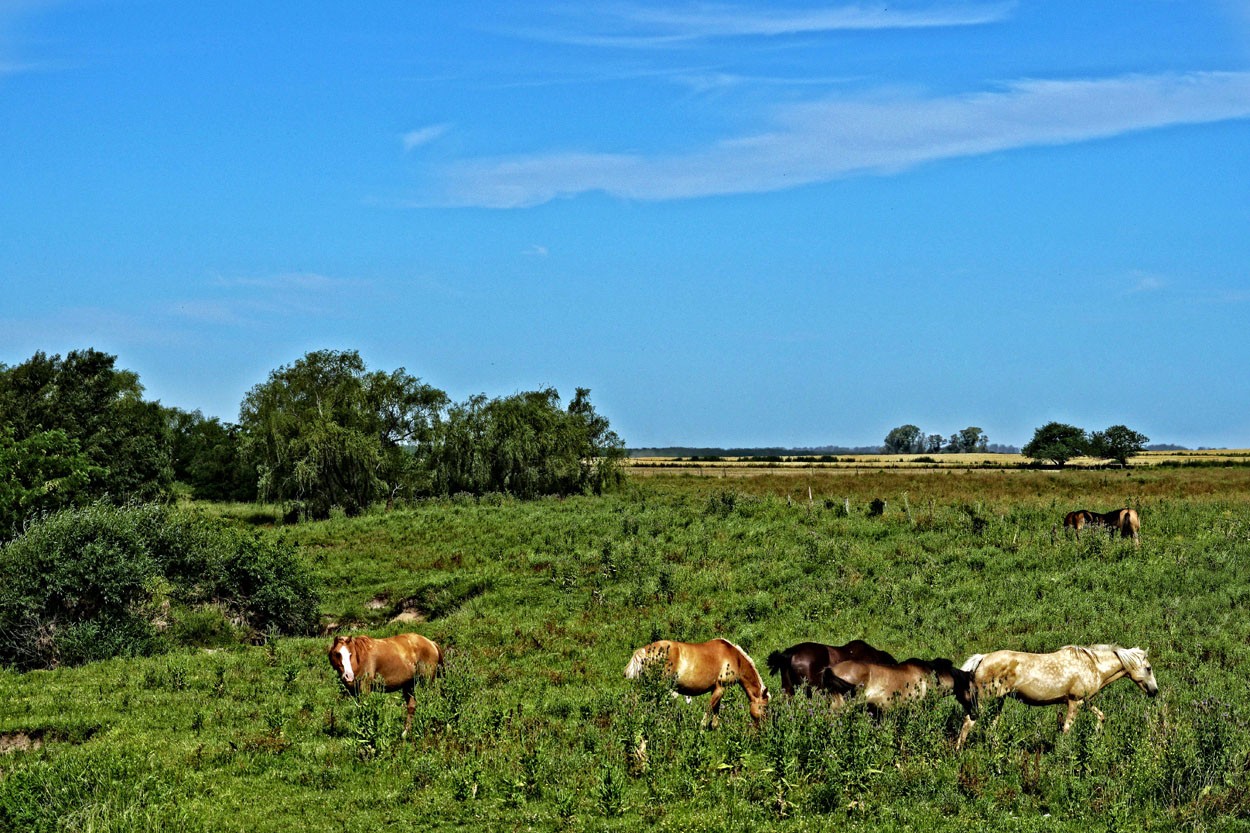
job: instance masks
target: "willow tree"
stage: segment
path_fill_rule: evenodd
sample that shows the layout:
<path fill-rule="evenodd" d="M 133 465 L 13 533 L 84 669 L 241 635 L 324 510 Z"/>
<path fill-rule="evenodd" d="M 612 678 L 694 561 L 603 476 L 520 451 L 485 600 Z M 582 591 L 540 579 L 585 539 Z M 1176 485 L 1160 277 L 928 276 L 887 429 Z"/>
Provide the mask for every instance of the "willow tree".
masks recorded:
<path fill-rule="evenodd" d="M 625 446 L 604 417 L 598 414 L 589 400 L 589 390 L 581 387 L 565 409 L 556 390 L 548 388 L 490 400 L 481 394 L 450 408 L 444 421 L 439 425 L 433 455 L 435 490 L 443 494 L 500 492 L 523 498 L 598 492 L 620 481 L 620 465 Z"/>
<path fill-rule="evenodd" d="M 316 351 L 272 372 L 266 382 L 249 390 L 240 410 L 244 452 L 257 468 L 259 497 L 283 503 L 306 517 L 325 518 L 336 505 L 349 515 L 356 515 L 376 501 L 420 488 L 425 447 L 448 397 L 400 369 L 389 373 L 368 371 L 357 351 Z"/>

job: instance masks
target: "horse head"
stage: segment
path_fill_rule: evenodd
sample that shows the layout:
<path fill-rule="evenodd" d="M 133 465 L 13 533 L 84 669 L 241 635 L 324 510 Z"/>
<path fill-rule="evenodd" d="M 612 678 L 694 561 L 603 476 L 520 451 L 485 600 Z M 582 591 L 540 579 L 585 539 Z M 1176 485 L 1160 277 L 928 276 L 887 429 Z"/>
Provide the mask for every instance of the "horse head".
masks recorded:
<path fill-rule="evenodd" d="M 1115 654 L 1120 660 L 1128 676 L 1149 696 L 1154 697 L 1158 692 L 1158 686 L 1151 666 L 1148 660 L 1147 651 L 1138 647 L 1132 648 L 1115 648 Z"/>
<path fill-rule="evenodd" d="M 355 671 L 352 664 L 351 647 L 351 637 L 343 636 L 336 636 L 329 650 L 330 663 L 345 684 L 350 685 L 355 681 Z"/>

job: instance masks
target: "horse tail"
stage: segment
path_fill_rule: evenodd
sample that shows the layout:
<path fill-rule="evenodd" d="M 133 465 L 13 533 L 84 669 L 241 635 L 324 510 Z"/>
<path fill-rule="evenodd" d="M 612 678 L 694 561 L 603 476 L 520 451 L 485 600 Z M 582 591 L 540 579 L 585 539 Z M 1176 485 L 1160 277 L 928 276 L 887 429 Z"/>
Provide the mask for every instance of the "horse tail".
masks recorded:
<path fill-rule="evenodd" d="M 960 669 L 962 671 L 974 674 L 986 656 L 983 654 L 974 654 L 967 659 Z"/>
<path fill-rule="evenodd" d="M 638 678 L 642 671 L 645 649 L 640 647 L 633 654 L 629 662 L 625 668 L 624 675 L 627 679 L 634 679 Z"/>
<path fill-rule="evenodd" d="M 831 667 L 825 667 L 821 674 L 821 688 L 827 691 L 831 691 L 844 696 L 854 691 L 856 687 L 855 685 L 835 674 Z"/>
<path fill-rule="evenodd" d="M 784 670 L 788 663 L 788 659 L 787 655 L 780 651 L 775 650 L 768 655 L 766 662 L 767 667 L 772 675 L 784 678 Z"/>

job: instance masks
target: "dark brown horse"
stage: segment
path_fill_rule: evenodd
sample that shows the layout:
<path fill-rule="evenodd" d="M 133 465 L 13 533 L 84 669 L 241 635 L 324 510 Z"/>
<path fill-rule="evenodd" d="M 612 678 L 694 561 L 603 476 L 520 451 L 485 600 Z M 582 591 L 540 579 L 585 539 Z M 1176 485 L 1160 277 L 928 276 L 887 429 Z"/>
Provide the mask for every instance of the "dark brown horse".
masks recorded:
<path fill-rule="evenodd" d="M 767 665 L 771 673 L 780 676 L 783 690 L 787 695 L 793 695 L 796 690 L 807 685 L 809 697 L 813 688 L 827 689 L 824 672 L 837 663 L 849 660 L 861 660 L 892 664 L 897 661 L 888 652 L 875 648 L 863 640 L 857 639 L 840 646 L 836 646 L 813 642 L 803 642 L 781 651 L 774 651 L 767 657 Z"/>
<path fill-rule="evenodd" d="M 838 701 L 855 694 L 860 694 L 872 710 L 878 712 L 898 703 L 922 699 L 932 690 L 955 695 L 966 711 L 970 707 L 972 674 L 955 667 L 949 659 L 927 659 L 911 658 L 900 662 L 880 662 L 861 660 L 847 660 L 834 664 L 824 672 L 825 687 L 832 691 Z"/>
<path fill-rule="evenodd" d="M 405 633 L 393 637 L 377 639 L 367 636 L 336 636 L 329 650 L 329 660 L 347 691 L 354 696 L 380 683 L 386 692 L 400 690 L 405 695 L 407 712 L 403 733 L 406 737 L 410 728 L 415 710 L 415 683 L 419 679 L 428 681 L 434 677 L 443 662 L 442 652 L 434 642 L 419 634 Z"/>
<path fill-rule="evenodd" d="M 1099 513 L 1088 510 L 1079 510 L 1067 513 L 1064 520 L 1065 533 L 1071 527 L 1078 538 L 1081 529 L 1086 526 L 1099 526 L 1107 528 L 1113 536 L 1118 530 L 1122 538 L 1132 538 L 1135 544 L 1140 544 L 1139 532 L 1140 524 L 1137 512 L 1131 508 L 1123 508 L 1103 513 Z"/>
<path fill-rule="evenodd" d="M 705 642 L 692 643 L 664 640 L 651 643 L 634 651 L 624 673 L 626 678 L 637 679 L 648 664 L 663 662 L 665 671 L 674 678 L 675 692 L 689 697 L 711 692 L 711 698 L 704 719 L 705 726 L 709 721 L 714 729 L 717 725 L 720 702 L 728 685 L 740 684 L 749 699 L 749 712 L 757 725 L 763 720 L 769 692 L 749 655 L 742 648 L 727 640 L 719 638 Z"/>

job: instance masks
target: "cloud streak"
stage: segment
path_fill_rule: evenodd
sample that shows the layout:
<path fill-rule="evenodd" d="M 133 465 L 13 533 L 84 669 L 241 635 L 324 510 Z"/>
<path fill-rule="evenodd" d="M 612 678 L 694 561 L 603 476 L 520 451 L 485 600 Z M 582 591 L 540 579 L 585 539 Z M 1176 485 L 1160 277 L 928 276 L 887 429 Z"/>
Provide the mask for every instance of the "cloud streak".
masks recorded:
<path fill-rule="evenodd" d="M 407 132 L 402 138 L 403 146 L 405 151 L 410 151 L 417 147 L 431 143 L 446 133 L 449 128 L 449 124 L 437 124 Z"/>
<path fill-rule="evenodd" d="M 835 99 L 784 106 L 775 111 L 768 131 L 732 138 L 676 156 L 585 152 L 552 153 L 463 160 L 442 170 L 429 202 L 445 206 L 509 208 L 526 207 L 590 192 L 601 192 L 624 199 L 657 201 L 776 191 L 862 174 L 892 174 L 935 160 L 982 155 L 1024 147 L 1078 143 L 1145 130 L 1250 117 L 1250 72 L 1213 72 L 1180 74 L 1132 75 L 1100 79 L 1020 81 L 993 91 L 934 98 L 887 96 Z"/>
<path fill-rule="evenodd" d="M 583 46 L 614 48 L 657 48 L 725 38 L 794 36 L 843 31 L 930 28 L 983 25 L 1005 19 L 1015 7 L 1015 2 L 964 3 L 946 7 L 906 10 L 875 4 L 846 5 L 832 8 L 791 8 L 772 6 L 763 11 L 725 3 L 699 3 L 680 10 L 635 4 L 596 9 L 596 17 L 609 23 L 610 33 L 562 33 L 557 30 L 527 32 L 531 38 Z"/>

